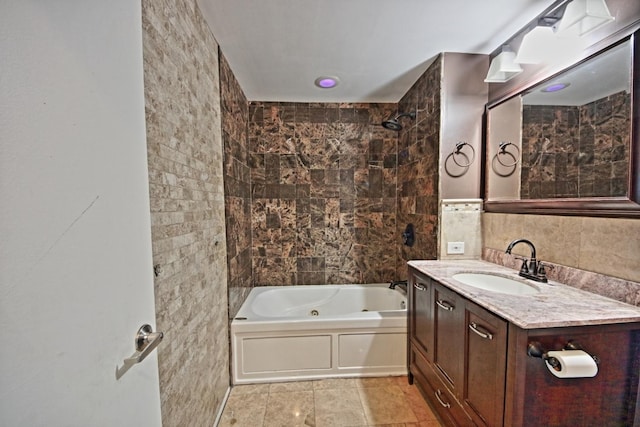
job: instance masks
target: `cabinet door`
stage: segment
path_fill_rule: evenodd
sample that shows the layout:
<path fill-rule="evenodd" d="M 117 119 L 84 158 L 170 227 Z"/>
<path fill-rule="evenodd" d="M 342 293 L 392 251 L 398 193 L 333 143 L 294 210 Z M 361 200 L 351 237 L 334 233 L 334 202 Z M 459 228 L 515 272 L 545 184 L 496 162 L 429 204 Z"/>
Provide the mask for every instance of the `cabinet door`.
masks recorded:
<path fill-rule="evenodd" d="M 456 396 L 461 398 L 464 372 L 464 342 L 465 338 L 464 325 L 464 300 L 454 292 L 438 284 L 434 284 L 434 300 L 433 309 L 435 344 L 434 353 L 434 363 Z"/>
<path fill-rule="evenodd" d="M 409 316 L 410 322 L 411 339 L 423 354 L 427 360 L 432 361 L 433 333 L 433 323 L 431 317 L 432 288 L 430 279 L 420 275 L 412 274 L 409 292 L 412 297 L 410 300 L 410 307 L 411 315 Z"/>
<path fill-rule="evenodd" d="M 504 398 L 506 368 L 507 322 L 471 302 L 466 302 L 466 362 L 464 395 L 462 400 L 464 407 L 478 425 L 495 426 L 503 426 Z"/>

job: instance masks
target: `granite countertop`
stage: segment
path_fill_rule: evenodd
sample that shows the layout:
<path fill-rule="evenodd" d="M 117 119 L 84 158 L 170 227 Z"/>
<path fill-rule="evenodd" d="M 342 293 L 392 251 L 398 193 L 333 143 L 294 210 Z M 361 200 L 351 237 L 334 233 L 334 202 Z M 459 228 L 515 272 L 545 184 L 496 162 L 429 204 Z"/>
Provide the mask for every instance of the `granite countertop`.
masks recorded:
<path fill-rule="evenodd" d="M 547 283 L 541 283 L 520 277 L 517 271 L 490 262 L 475 260 L 417 260 L 407 262 L 411 266 L 461 295 L 521 328 L 527 329 L 640 322 L 640 307 L 635 306 L 559 283 L 551 280 Z M 512 295 L 484 290 L 469 286 L 452 278 L 454 274 L 464 272 L 487 272 L 522 281 L 540 290 L 540 292 L 530 295 Z"/>

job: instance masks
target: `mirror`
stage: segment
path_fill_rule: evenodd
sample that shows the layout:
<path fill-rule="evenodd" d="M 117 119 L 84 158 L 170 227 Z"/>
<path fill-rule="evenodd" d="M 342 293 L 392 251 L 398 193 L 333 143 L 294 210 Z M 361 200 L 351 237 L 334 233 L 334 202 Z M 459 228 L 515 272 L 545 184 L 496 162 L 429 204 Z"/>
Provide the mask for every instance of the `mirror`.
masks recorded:
<path fill-rule="evenodd" d="M 485 152 L 485 210 L 489 212 L 534 213 L 640 217 L 638 123 L 639 119 L 637 111 L 638 88 L 634 86 L 634 44 L 638 44 L 636 34 L 601 51 L 574 66 L 487 108 L 487 130 Z"/>

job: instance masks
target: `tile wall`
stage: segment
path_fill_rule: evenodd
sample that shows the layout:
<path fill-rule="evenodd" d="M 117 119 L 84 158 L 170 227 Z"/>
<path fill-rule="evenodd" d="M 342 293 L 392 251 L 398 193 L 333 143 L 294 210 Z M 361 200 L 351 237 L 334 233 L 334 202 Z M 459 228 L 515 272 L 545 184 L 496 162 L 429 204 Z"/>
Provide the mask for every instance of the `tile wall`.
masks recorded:
<path fill-rule="evenodd" d="M 252 285 L 251 240 L 252 228 L 251 181 L 250 156 L 248 142 L 248 102 L 224 55 L 220 51 L 220 78 L 222 121 L 222 134 L 224 146 L 224 179 L 228 274 L 229 318 L 234 317 L 248 294 Z"/>
<path fill-rule="evenodd" d="M 395 278 L 395 255 L 392 249 L 397 241 L 396 226 L 396 156 L 397 134 L 382 128 L 379 123 L 396 112 L 396 104 L 281 103 L 251 102 L 249 106 L 249 135 L 252 203 L 252 256 L 254 285 L 280 285 L 340 283 L 370 283 L 391 281 Z"/>
<path fill-rule="evenodd" d="M 441 113 L 441 81 L 442 55 L 440 55 L 421 77 L 416 82 L 399 102 L 398 108 L 400 112 L 416 111 L 416 120 L 403 119 L 404 128 L 399 132 L 397 180 L 397 215 L 396 236 L 401 236 L 408 224 L 413 224 L 416 236 L 415 246 L 411 247 L 405 246 L 399 238 L 394 239 L 398 258 L 396 262 L 396 276 L 400 279 L 407 279 L 406 261 L 413 259 L 437 259 L 438 205 L 438 180 Z"/>
<path fill-rule="evenodd" d="M 627 190 L 630 139 L 630 94 L 622 92 L 579 106 L 523 105 L 521 198 L 526 199 L 569 197 L 603 197 L 626 196 Z"/>
<path fill-rule="evenodd" d="M 640 220 L 628 218 L 609 218 L 489 213 L 484 213 L 482 219 L 483 248 L 493 249 L 504 252 L 509 242 L 517 238 L 526 238 L 532 241 L 537 248 L 537 259 L 640 283 Z M 521 255 L 530 256 L 525 245 L 517 245 L 513 252 Z"/>
<path fill-rule="evenodd" d="M 223 108 L 223 136 L 225 143 L 225 192 L 228 244 L 230 316 L 235 314 L 251 286 L 340 283 L 366 283 L 385 282 L 406 277 L 406 259 L 435 259 L 437 252 L 438 182 L 438 154 L 440 115 L 440 80 L 441 58 L 437 60 L 401 100 L 403 111 L 417 111 L 417 120 L 403 119 L 404 129 L 398 133 L 381 128 L 380 123 L 398 112 L 398 104 L 284 103 L 248 102 L 248 135 L 245 140 L 244 96 L 229 66 L 221 55 L 221 84 Z M 401 235 L 408 223 L 415 225 L 417 243 L 411 248 L 403 245 Z"/>
<path fill-rule="evenodd" d="M 456 259 L 479 259 L 482 254 L 481 223 L 482 211 L 482 199 L 442 199 L 440 205 L 440 238 L 439 259 L 455 260 Z M 461 253 L 449 253 L 454 251 L 449 249 L 449 243 L 456 244 L 459 248 L 462 243 Z"/>
<path fill-rule="evenodd" d="M 222 153 L 217 44 L 201 15 L 195 0 L 142 0 L 144 80 L 151 213 L 156 315 L 156 328 L 166 333 L 163 342 L 158 348 L 162 421 L 165 426 L 212 425 L 229 385 L 229 350 L 228 343 L 226 250 L 222 170 Z"/>

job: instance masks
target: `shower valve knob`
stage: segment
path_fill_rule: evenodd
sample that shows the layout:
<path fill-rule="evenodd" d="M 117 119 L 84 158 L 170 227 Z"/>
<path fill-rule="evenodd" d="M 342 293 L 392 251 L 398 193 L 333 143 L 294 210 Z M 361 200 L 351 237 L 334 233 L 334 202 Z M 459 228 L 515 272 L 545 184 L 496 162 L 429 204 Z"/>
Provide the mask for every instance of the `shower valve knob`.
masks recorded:
<path fill-rule="evenodd" d="M 414 228 L 412 224 L 408 224 L 405 230 L 402 234 L 403 244 L 407 246 L 411 247 L 414 245 L 415 241 L 415 237 Z"/>

